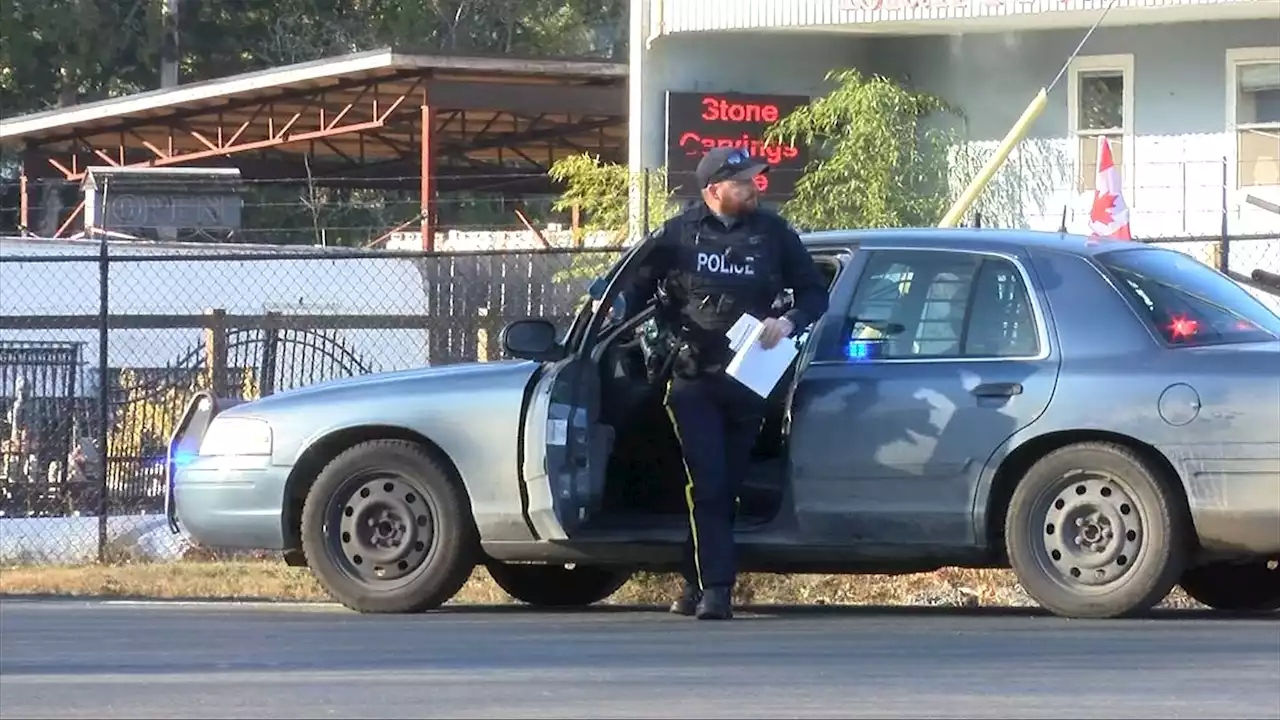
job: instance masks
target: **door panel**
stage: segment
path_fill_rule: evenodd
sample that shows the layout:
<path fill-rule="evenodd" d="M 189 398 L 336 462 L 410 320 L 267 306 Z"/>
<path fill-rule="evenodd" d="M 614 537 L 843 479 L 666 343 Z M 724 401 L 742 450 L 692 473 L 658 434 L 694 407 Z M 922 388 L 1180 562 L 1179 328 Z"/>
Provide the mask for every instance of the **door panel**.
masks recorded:
<path fill-rule="evenodd" d="M 615 438 L 613 427 L 601 423 L 601 381 L 597 347 L 612 326 L 607 321 L 615 298 L 653 246 L 650 241 L 630 247 L 608 273 L 594 283 L 589 295 L 600 302 L 598 306 L 586 302 L 563 341 L 570 355 L 566 359 L 545 365 L 545 372 L 532 390 L 527 407 L 522 469 L 529 521 L 540 539 L 565 540 L 602 509 L 607 468 Z"/>
<path fill-rule="evenodd" d="M 841 342 L 825 342 L 797 385 L 793 403 L 792 448 L 794 495 L 799 526 L 808 540 L 825 543 L 952 544 L 973 542 L 972 500 L 981 472 L 999 444 L 1043 413 L 1056 385 L 1057 364 L 1037 305 L 1025 289 L 1030 280 L 1011 259 L 968 251 L 872 250 L 847 311 Z"/>
<path fill-rule="evenodd" d="M 553 493 L 557 519 L 568 534 L 599 510 L 603 497 L 605 469 L 612 440 L 612 429 L 599 423 L 600 405 L 599 375 L 596 364 L 588 359 L 573 359 L 558 371 L 551 386 L 547 413 L 545 470 Z"/>

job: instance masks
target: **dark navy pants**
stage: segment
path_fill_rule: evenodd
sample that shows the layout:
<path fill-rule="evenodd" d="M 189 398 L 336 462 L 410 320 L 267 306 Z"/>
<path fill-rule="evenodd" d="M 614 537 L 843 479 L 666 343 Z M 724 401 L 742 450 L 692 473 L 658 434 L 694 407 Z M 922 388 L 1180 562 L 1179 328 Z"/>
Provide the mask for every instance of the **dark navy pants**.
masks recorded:
<path fill-rule="evenodd" d="M 765 400 L 721 372 L 690 377 L 676 375 L 668 384 L 665 404 L 683 452 L 686 475 L 686 500 L 690 509 L 690 531 L 686 543 L 683 575 L 689 583 L 702 588 L 732 586 L 736 578 L 736 556 L 733 529 L 740 488 L 748 469 L 751 451 L 761 427 Z"/>

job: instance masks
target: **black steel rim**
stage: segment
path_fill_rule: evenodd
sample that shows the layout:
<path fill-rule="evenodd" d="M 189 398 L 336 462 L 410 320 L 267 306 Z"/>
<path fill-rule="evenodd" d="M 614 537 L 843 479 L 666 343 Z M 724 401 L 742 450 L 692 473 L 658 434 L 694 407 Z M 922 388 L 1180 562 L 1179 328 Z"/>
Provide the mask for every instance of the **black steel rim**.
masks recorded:
<path fill-rule="evenodd" d="M 430 496 L 418 481 L 392 471 L 370 470 L 350 476 L 331 497 L 326 510 L 326 534 L 329 553 L 346 575 L 363 584 L 383 590 L 393 589 L 409 583 L 429 566 L 436 550 L 435 533 L 437 510 Z"/>
<path fill-rule="evenodd" d="M 1038 495 L 1032 511 L 1033 522 L 1028 529 L 1034 554 L 1043 573 L 1054 582 L 1074 593 L 1094 595 L 1109 593 L 1128 583 L 1145 550 L 1147 513 L 1130 485 L 1111 473 L 1079 470 L 1065 474 L 1049 485 Z"/>

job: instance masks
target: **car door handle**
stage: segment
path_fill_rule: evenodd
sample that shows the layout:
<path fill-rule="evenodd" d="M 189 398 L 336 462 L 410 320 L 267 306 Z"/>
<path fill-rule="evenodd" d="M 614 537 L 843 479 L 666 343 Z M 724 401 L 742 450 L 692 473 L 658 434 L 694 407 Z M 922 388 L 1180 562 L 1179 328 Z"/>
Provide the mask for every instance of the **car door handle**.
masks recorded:
<path fill-rule="evenodd" d="M 988 383 L 979 385 L 972 390 L 972 394 L 978 397 L 1011 397 L 1022 393 L 1024 387 L 1019 383 Z"/>

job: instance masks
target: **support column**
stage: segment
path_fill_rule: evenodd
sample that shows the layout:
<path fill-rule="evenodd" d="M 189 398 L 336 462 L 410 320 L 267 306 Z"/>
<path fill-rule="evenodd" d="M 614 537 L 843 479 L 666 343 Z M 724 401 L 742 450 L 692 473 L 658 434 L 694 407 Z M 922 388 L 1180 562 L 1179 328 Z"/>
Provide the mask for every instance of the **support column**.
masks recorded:
<path fill-rule="evenodd" d="M 30 235 L 29 200 L 29 189 L 25 158 L 20 163 L 20 215 L 19 220 L 20 232 L 20 236 L 25 237 Z"/>
<path fill-rule="evenodd" d="M 435 155 L 433 137 L 434 111 L 428 103 L 425 91 L 421 108 L 420 160 L 420 201 L 422 250 L 431 251 L 435 250 L 436 210 L 434 167 Z"/>

